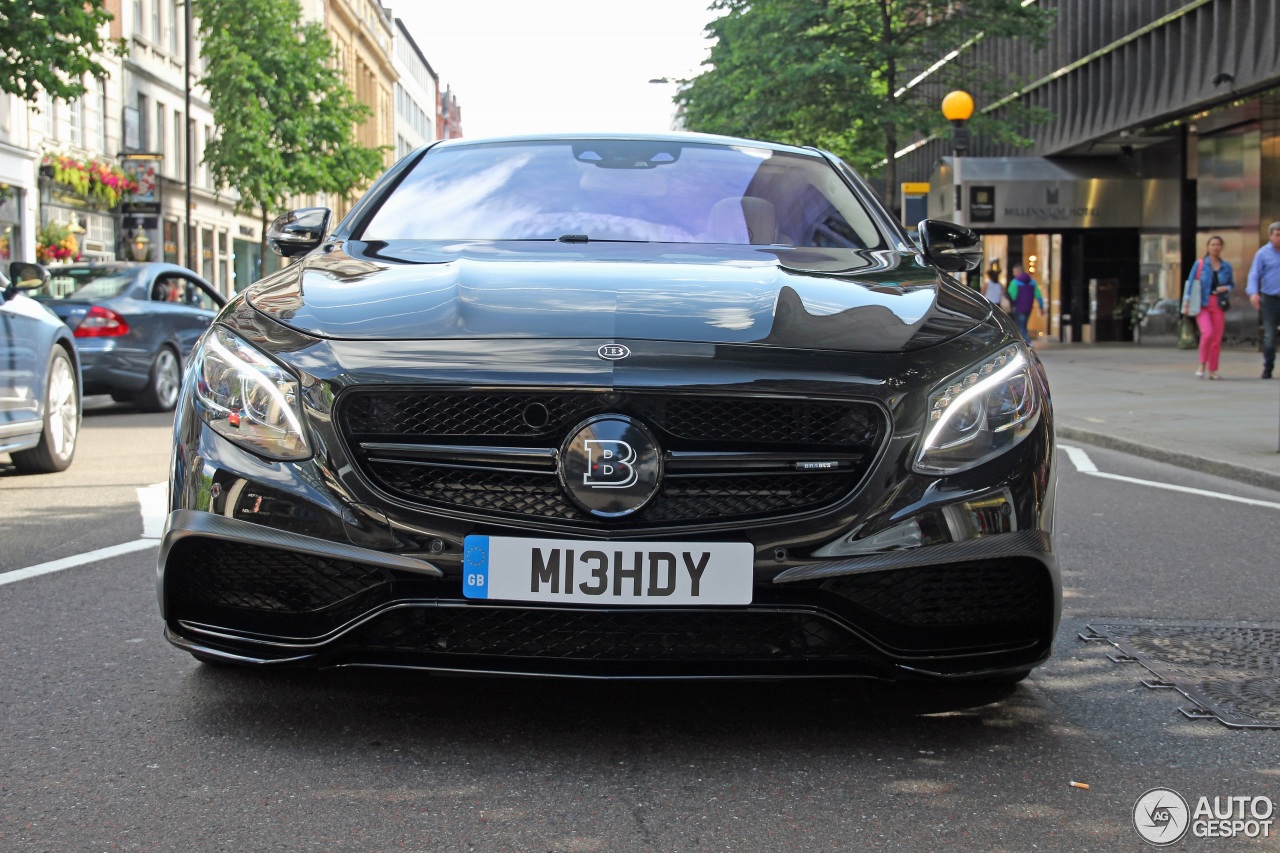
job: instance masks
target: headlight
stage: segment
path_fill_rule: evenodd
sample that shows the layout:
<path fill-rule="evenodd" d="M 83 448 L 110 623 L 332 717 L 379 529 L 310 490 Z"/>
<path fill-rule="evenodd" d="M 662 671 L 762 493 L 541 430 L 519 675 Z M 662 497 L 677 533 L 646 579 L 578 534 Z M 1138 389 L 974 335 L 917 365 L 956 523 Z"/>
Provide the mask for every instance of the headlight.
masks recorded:
<path fill-rule="evenodd" d="M 196 390 L 202 419 L 218 434 L 261 455 L 277 459 L 304 459 L 311 455 L 301 424 L 298 408 L 299 380 L 235 334 L 220 327 L 216 327 L 204 340 L 195 357 L 193 368 L 196 372 Z"/>
<path fill-rule="evenodd" d="M 923 439 L 914 466 L 920 473 L 951 474 L 974 467 L 1013 447 L 1028 435 L 1038 421 L 1040 404 L 1027 351 L 1020 345 L 1015 344 L 953 377 L 930 393 Z"/>

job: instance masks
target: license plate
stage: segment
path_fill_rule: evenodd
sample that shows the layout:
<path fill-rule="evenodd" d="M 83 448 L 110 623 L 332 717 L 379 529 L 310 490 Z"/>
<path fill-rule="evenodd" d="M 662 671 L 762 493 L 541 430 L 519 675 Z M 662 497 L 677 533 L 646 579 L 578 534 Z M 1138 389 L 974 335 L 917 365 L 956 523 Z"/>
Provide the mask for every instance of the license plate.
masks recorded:
<path fill-rule="evenodd" d="M 752 603 L 754 548 L 748 543 L 692 543 L 575 541 L 506 537 L 467 536 L 464 541 L 464 594 L 467 598 L 588 604 L 635 604 L 668 605 L 698 604 L 739 605 Z"/>

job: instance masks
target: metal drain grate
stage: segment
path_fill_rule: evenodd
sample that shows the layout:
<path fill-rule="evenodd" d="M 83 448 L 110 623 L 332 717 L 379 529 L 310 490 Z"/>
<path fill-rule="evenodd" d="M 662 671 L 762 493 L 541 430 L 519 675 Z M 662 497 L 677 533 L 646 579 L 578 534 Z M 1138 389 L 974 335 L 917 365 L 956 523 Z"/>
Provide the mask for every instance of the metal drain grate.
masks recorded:
<path fill-rule="evenodd" d="M 1280 627 L 1213 626 L 1178 624 L 1156 625 L 1088 625 L 1081 640 L 1110 642 L 1121 654 L 1110 656 L 1117 662 L 1137 661 L 1155 676 L 1142 682 L 1150 688 L 1175 688 L 1195 704 L 1180 710 L 1192 719 L 1215 718 L 1227 726 L 1238 728 L 1280 728 Z"/>

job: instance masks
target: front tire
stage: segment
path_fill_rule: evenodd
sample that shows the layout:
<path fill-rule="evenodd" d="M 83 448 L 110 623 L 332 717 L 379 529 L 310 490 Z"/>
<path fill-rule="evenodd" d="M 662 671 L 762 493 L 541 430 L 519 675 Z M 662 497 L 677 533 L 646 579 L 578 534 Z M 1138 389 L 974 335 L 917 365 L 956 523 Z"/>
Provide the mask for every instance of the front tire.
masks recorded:
<path fill-rule="evenodd" d="M 46 388 L 42 434 L 38 445 L 33 449 L 11 453 L 11 460 L 19 473 L 55 473 L 67 469 L 74 458 L 80 423 L 80 393 L 76 371 L 66 350 L 56 345 L 51 356 Z"/>
<path fill-rule="evenodd" d="M 165 346 L 157 354 L 152 364 L 147 386 L 134 396 L 135 405 L 144 412 L 165 412 L 174 409 L 179 394 L 181 378 L 181 370 L 177 354 L 172 348 Z"/>

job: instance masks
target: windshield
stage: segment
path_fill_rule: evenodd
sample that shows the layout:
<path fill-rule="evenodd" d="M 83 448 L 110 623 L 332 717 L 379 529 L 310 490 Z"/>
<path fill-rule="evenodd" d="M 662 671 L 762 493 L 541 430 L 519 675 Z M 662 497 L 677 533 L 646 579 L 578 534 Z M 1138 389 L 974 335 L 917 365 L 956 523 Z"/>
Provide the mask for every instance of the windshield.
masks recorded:
<path fill-rule="evenodd" d="M 469 145 L 429 151 L 365 222 L 360 240 L 507 240 L 624 241 L 774 245 L 863 249 L 884 245 L 869 214 L 835 171 L 823 158 L 751 147 L 665 141 L 583 140 Z"/>
<path fill-rule="evenodd" d="M 71 267 L 50 269 L 51 277 L 48 286 L 35 294 L 52 298 L 65 299 L 97 300 L 112 298 L 124 294 L 135 282 L 134 271 L 108 268 L 100 269 L 88 267 Z"/>

